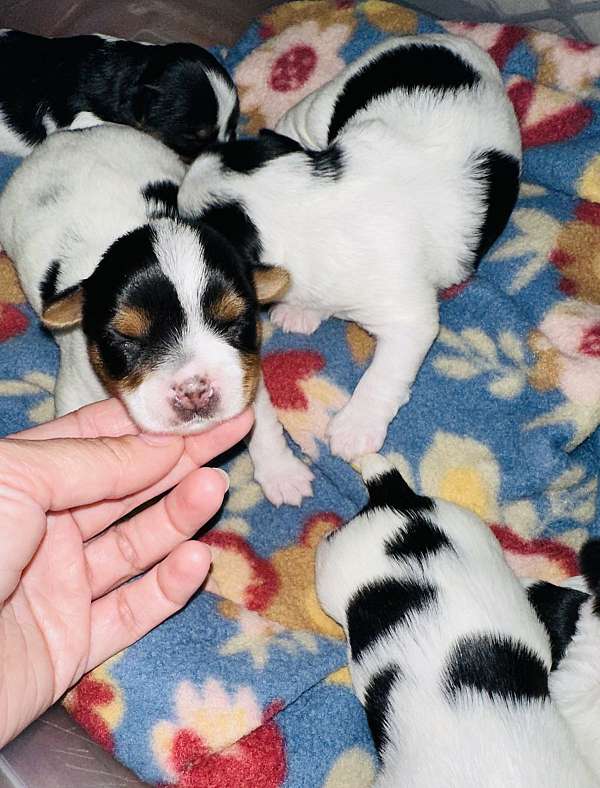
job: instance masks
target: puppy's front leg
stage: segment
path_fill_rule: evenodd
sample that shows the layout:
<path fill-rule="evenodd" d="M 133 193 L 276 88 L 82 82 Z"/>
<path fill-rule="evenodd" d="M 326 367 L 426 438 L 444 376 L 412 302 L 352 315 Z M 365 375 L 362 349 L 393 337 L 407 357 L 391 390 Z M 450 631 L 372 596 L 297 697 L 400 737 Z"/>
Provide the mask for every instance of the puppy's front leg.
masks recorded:
<path fill-rule="evenodd" d="M 365 454 L 377 452 L 383 444 L 389 424 L 401 406 L 409 400 L 411 387 L 426 355 L 438 332 L 439 318 L 436 304 L 434 308 L 408 319 L 398 320 L 369 329 L 375 336 L 377 343 L 372 362 L 360 380 L 349 402 L 332 419 L 328 428 L 328 436 L 332 453 L 348 461 Z M 402 307 L 398 304 L 398 313 L 402 315 Z"/>
<path fill-rule="evenodd" d="M 311 483 L 314 477 L 308 466 L 294 455 L 285 440 L 282 426 L 278 418 L 261 375 L 254 406 L 255 412 L 255 424 L 248 445 L 254 468 L 254 478 L 260 485 L 267 499 L 276 506 L 284 504 L 299 505 L 304 497 L 313 496 Z"/>

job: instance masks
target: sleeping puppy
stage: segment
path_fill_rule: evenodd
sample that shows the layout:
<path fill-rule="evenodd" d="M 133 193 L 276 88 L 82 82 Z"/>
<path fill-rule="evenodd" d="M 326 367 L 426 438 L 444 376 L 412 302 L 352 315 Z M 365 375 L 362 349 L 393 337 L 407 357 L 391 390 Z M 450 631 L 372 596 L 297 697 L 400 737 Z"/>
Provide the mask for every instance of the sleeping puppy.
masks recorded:
<path fill-rule="evenodd" d="M 396 411 L 409 399 L 411 385 L 439 329 L 437 291 L 466 279 L 506 225 L 518 193 L 521 149 L 517 122 L 494 62 L 472 42 L 446 35 L 392 39 L 368 53 L 349 69 L 354 76 L 344 81 L 343 117 L 336 114 L 335 137 L 324 150 L 305 150 L 292 139 L 268 131 L 258 138 L 219 146 L 202 154 L 191 167 L 179 192 L 181 215 L 201 218 L 221 230 L 254 264 L 279 264 L 289 272 L 292 285 L 271 312 L 271 319 L 285 330 L 312 333 L 325 318 L 334 316 L 359 323 L 377 339 L 374 357 L 346 406 L 331 421 L 328 432 L 331 452 L 347 460 L 380 449 Z M 257 408 L 257 424 L 265 414 Z"/>
<path fill-rule="evenodd" d="M 0 31 L 0 71 L 11 76 L 3 80 L 0 90 L 0 151 L 20 156 L 26 155 L 51 132 L 71 125 L 79 113 L 89 113 L 104 121 L 129 125 L 143 130 L 155 136 L 186 159 L 191 160 L 207 145 L 218 140 L 225 141 L 234 136 L 239 114 L 239 105 L 236 90 L 228 73 L 210 53 L 197 45 L 182 43 L 151 45 L 114 39 L 100 35 L 86 35 L 63 38 L 47 38 L 13 30 Z"/>
<path fill-rule="evenodd" d="M 592 768 L 600 785 L 600 539 L 586 542 L 582 549 L 579 558 L 582 576 L 570 579 L 560 586 L 541 581 L 523 581 L 526 586 L 529 600 L 549 634 L 552 652 L 552 672 L 550 676 L 549 686 L 552 699 L 570 727 L 580 751 Z"/>
<path fill-rule="evenodd" d="M 316 592 L 325 611 L 344 628 L 348 641 L 350 669 L 355 690 L 364 708 L 382 764 L 376 785 L 382 788 L 508 788 L 589 788 L 598 784 L 548 691 L 552 654 L 548 634 L 529 603 L 525 591 L 505 561 L 501 548 L 488 527 L 474 514 L 446 501 L 415 495 L 395 468 L 382 456 L 371 455 L 361 460 L 361 470 L 369 492 L 369 503 L 357 517 L 331 534 L 319 545 L 316 558 Z"/>
<path fill-rule="evenodd" d="M 195 433 L 239 413 L 254 400 L 260 372 L 258 302 L 277 294 L 288 275 L 276 268 L 250 270 L 229 243 L 209 226 L 184 221 L 177 216 L 176 193 L 185 171 L 177 155 L 155 139 L 127 127 L 108 124 L 78 131 L 61 131 L 48 137 L 18 168 L 0 199 L 0 242 L 15 264 L 27 298 L 45 323 L 55 334 L 61 356 L 56 388 L 56 408 L 58 416 L 111 394 L 121 398 L 139 427 L 150 432 Z M 291 464 L 300 463 L 286 446 Z"/>

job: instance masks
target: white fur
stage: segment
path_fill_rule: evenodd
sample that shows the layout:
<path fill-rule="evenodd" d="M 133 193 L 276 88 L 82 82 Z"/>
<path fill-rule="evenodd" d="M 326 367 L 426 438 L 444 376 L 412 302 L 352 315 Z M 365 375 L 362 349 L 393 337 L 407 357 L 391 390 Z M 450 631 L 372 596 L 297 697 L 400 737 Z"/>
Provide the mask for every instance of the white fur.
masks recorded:
<path fill-rule="evenodd" d="M 386 720 L 387 743 L 382 752 L 382 767 L 376 783 L 380 788 L 509 788 L 589 788 L 598 784 L 580 757 L 568 728 L 552 702 L 503 702 L 478 691 L 462 691 L 456 700 L 450 702 L 442 690 L 444 670 L 449 652 L 461 636 L 488 634 L 504 636 L 527 646 L 549 670 L 551 662 L 548 635 L 530 606 L 523 589 L 508 565 L 491 531 L 473 513 L 436 498 L 434 510 L 425 514 L 449 539 L 454 550 L 443 549 L 423 561 L 394 559 L 386 555 L 384 541 L 406 528 L 408 517 L 391 509 L 378 509 L 359 515 L 318 546 L 316 562 L 317 593 L 324 610 L 344 627 L 348 636 L 347 607 L 352 596 L 363 586 L 379 578 L 411 579 L 432 584 L 437 590 L 437 603 L 409 617 L 369 647 L 355 662 L 349 657 L 354 688 L 362 703 L 371 677 L 391 664 L 398 665 L 401 676 L 391 689 Z M 364 478 L 375 478 L 382 473 L 382 458 L 366 459 L 362 466 Z"/>
<path fill-rule="evenodd" d="M 225 170 L 215 152 L 199 156 L 180 187 L 179 202 L 183 214 L 199 215 L 214 201 L 239 200 L 258 229 L 262 246 L 261 263 L 282 265 L 291 273 L 292 287 L 272 313 L 274 321 L 286 330 L 314 331 L 322 319 L 333 316 L 359 323 L 377 338 L 376 354 L 346 406 L 332 418 L 328 431 L 332 452 L 347 460 L 380 449 L 390 421 L 408 400 L 413 381 L 438 331 L 437 289 L 462 281 L 468 273 L 469 251 L 484 209 L 480 185 L 465 177 L 466 163 L 473 154 L 491 147 L 520 159 L 520 140 L 517 122 L 493 60 L 472 42 L 446 35 L 390 39 L 348 67 L 340 76 L 292 109 L 278 129 L 319 150 L 327 145 L 326 132 L 336 98 L 351 75 L 381 51 L 414 43 L 437 43 L 459 52 L 481 75 L 477 90 L 442 94 L 420 91 L 407 95 L 397 92 L 386 95 L 352 118 L 336 140 L 343 153 L 344 170 L 339 180 L 314 176 L 303 152 L 275 159 L 249 175 Z"/>
<path fill-rule="evenodd" d="M 151 137 L 124 126 L 106 124 L 76 132 L 66 131 L 53 134 L 26 159 L 11 179 L 0 200 L 0 242 L 15 264 L 25 293 L 35 310 L 41 313 L 40 283 L 53 259 L 61 262 L 58 290 L 77 284 L 93 272 L 104 253 L 119 236 L 150 222 L 156 234 L 154 247 L 159 264 L 174 286 L 188 321 L 183 335 L 175 339 L 166 358 L 146 376 L 138 387 L 122 396 L 134 420 L 147 431 L 197 432 L 238 413 L 243 409 L 243 373 L 238 352 L 203 322 L 200 300 L 207 278 L 201 245 L 193 230 L 170 219 L 148 220 L 149 207 L 140 192 L 149 182 L 165 180 L 181 183 L 185 169 L 176 154 Z M 56 413 L 62 414 L 108 396 L 89 363 L 85 338 L 80 328 L 55 333 L 62 354 L 56 389 Z M 209 379 L 221 394 L 220 407 L 212 418 L 180 423 L 168 402 L 170 387 L 195 375 Z"/>
<path fill-rule="evenodd" d="M 236 93 L 220 74 L 209 69 L 206 72 L 206 76 L 212 87 L 216 97 L 218 106 L 218 114 L 217 123 L 219 130 L 219 141 L 224 142 L 227 138 L 227 123 L 234 109 L 238 99 Z"/>

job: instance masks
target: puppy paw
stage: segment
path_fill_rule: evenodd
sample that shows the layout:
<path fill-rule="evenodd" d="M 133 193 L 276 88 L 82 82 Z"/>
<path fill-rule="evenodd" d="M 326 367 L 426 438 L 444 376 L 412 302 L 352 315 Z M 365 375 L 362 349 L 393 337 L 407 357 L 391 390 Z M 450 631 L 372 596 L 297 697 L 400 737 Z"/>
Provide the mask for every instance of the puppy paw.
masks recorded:
<path fill-rule="evenodd" d="M 278 507 L 284 504 L 299 506 L 305 497 L 312 497 L 312 483 L 314 476 L 308 466 L 290 451 L 284 455 L 276 455 L 268 462 L 262 462 L 258 468 L 255 467 L 254 478 L 259 483 L 266 498 L 274 505 Z"/>
<path fill-rule="evenodd" d="M 349 462 L 356 458 L 366 454 L 376 453 L 382 448 L 387 432 L 387 423 L 379 423 L 373 413 L 362 412 L 350 402 L 331 419 L 327 431 L 331 453 Z"/>
<path fill-rule="evenodd" d="M 281 328 L 284 332 L 291 333 L 311 334 L 318 328 L 324 317 L 320 312 L 291 304 L 281 303 L 271 308 L 269 315 L 271 322 L 275 325 Z"/>

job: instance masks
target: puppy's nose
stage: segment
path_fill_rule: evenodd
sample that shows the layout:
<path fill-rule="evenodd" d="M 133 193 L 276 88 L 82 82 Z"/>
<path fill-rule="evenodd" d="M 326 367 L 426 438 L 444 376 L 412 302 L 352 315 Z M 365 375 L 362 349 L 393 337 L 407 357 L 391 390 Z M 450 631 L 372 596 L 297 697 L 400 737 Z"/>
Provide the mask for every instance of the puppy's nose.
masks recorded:
<path fill-rule="evenodd" d="M 218 394 L 210 381 L 203 377 L 196 375 L 179 383 L 173 384 L 171 388 L 172 392 L 171 405 L 179 417 L 184 421 L 189 420 L 197 415 L 204 417 L 212 415 L 218 403 Z"/>

